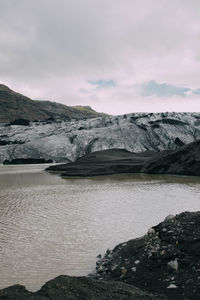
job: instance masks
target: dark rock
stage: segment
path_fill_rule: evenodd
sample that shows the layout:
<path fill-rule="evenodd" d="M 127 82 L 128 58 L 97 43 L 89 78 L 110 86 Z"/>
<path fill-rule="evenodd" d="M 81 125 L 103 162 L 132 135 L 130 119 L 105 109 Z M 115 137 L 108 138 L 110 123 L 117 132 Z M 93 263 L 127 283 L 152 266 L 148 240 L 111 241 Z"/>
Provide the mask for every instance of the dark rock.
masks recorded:
<path fill-rule="evenodd" d="M 119 300 L 123 299 L 136 300 L 167 300 L 167 297 L 157 294 L 153 294 L 150 292 L 145 292 L 139 289 L 127 284 L 120 282 L 112 282 L 99 281 L 86 277 L 78 277 L 60 276 L 44 284 L 41 289 L 34 293 L 29 292 L 22 286 L 15 286 L 4 289 L 0 291 L 0 300 L 56 300 L 104 300 L 108 299 Z"/>
<path fill-rule="evenodd" d="M 0 299 L 3 300 L 20 300 L 33 299 L 35 298 L 31 298 L 32 294 L 31 292 L 27 291 L 25 287 L 21 285 L 16 285 L 0 290 Z"/>
<path fill-rule="evenodd" d="M 10 161 L 8 160 L 6 160 L 2 163 L 5 165 L 10 165 L 27 164 L 38 164 L 49 163 L 53 163 L 53 161 L 51 159 L 47 160 L 43 159 L 29 158 L 16 158 L 18 159 L 14 159 Z"/>
<path fill-rule="evenodd" d="M 10 144 L 10 141 L 2 140 L 0 140 L 0 146 L 2 146 Z"/>
<path fill-rule="evenodd" d="M 174 143 L 178 146 L 183 146 L 185 144 L 177 137 L 174 142 L 176 142 Z"/>
<path fill-rule="evenodd" d="M 152 292 L 161 293 L 161 292 L 169 297 L 169 299 L 188 299 L 195 300 L 200 299 L 200 254 L 199 250 L 200 244 L 200 212 L 187 212 L 174 216 L 170 216 L 164 221 L 158 225 L 150 229 L 144 237 L 126 242 L 115 247 L 111 253 L 106 253 L 104 257 L 97 262 L 97 273 L 96 278 L 101 278 L 104 280 L 112 280 L 124 282 Z"/>
<path fill-rule="evenodd" d="M 14 144 L 24 144 L 24 142 L 19 140 L 12 141 L 8 140 L 0 140 L 0 146 L 2 146 Z"/>
<path fill-rule="evenodd" d="M 29 126 L 30 125 L 30 121 L 25 119 L 17 119 L 15 120 L 11 122 L 10 121 L 10 125 L 16 125 Z"/>
<path fill-rule="evenodd" d="M 73 135 L 69 137 L 70 142 L 73 144 L 74 140 L 76 139 L 77 135 Z"/>
<path fill-rule="evenodd" d="M 170 174 L 185 175 L 200 176 L 200 140 L 199 140 L 192 143 L 185 145 L 181 147 L 177 150 L 165 152 L 160 157 L 156 157 L 149 161 L 142 167 L 140 171 L 145 173 L 158 174 Z"/>

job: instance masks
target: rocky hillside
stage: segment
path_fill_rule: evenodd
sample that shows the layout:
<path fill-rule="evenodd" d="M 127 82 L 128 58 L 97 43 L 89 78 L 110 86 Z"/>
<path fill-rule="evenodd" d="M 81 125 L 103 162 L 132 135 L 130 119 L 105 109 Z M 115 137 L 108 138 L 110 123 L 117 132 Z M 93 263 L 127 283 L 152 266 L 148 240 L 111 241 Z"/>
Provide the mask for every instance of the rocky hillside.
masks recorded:
<path fill-rule="evenodd" d="M 105 116 L 92 119 L 54 122 L 50 121 L 38 122 L 31 122 L 29 126 L 9 125 L 0 124 L 0 160 L 1 164 L 5 159 L 10 160 L 18 158 L 34 158 L 51 159 L 55 162 L 65 162 L 74 161 L 78 158 L 91 152 L 117 148 L 125 149 L 132 152 L 142 152 L 148 150 L 152 151 L 173 150 L 177 149 L 181 146 L 194 141 L 200 139 L 200 113 L 160 113 L 154 114 L 134 113 L 130 114 L 117 116 Z"/>
<path fill-rule="evenodd" d="M 97 262 L 97 274 L 96 278 L 107 281 L 114 280 L 134 285 L 142 289 L 164 294 L 168 296 L 170 300 L 174 299 L 181 300 L 195 300 L 200 299 L 200 254 L 199 250 L 200 232 L 200 212 L 187 212 L 174 216 L 170 215 L 163 222 L 156 226 L 149 229 L 148 233 L 143 237 L 123 243 L 117 246 L 111 251 L 107 251 L 106 255 Z"/>
<path fill-rule="evenodd" d="M 68 120 L 75 119 L 92 118 L 104 115 L 103 114 L 95 112 L 91 107 L 87 106 L 81 106 L 71 107 L 60 104 L 55 102 L 47 101 L 36 101 L 15 92 L 4 85 L 0 84 L 0 123 L 9 123 L 19 119 L 23 119 L 31 121 L 38 120 L 45 120 L 50 118 Z"/>

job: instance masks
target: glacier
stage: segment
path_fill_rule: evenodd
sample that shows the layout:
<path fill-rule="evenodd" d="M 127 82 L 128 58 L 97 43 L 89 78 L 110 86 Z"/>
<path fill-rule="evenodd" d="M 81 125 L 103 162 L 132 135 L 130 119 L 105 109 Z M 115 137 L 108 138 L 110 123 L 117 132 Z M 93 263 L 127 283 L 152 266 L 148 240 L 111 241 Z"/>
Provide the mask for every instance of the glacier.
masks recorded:
<path fill-rule="evenodd" d="M 133 113 L 116 116 L 106 116 L 90 119 L 50 122 L 31 122 L 29 126 L 0 124 L 0 164 L 5 160 L 11 160 L 17 158 L 38 158 L 51 159 L 57 163 L 74 161 L 82 156 L 91 152 L 115 148 L 125 149 L 132 152 L 142 152 L 148 150 L 159 151 L 176 149 L 183 145 L 194 141 L 200 139 L 200 113 L 185 113 L 167 112 L 165 113 Z"/>

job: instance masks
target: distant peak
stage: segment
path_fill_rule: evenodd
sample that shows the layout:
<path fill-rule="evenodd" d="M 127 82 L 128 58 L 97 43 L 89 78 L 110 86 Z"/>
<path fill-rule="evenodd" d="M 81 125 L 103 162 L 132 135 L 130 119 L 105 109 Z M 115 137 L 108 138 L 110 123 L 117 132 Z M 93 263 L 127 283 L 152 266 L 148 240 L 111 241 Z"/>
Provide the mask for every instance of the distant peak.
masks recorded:
<path fill-rule="evenodd" d="M 0 91 L 11 91 L 11 89 L 7 86 L 3 84 L 0 84 Z"/>
<path fill-rule="evenodd" d="M 77 106 L 72 106 L 77 109 L 78 109 L 82 110 L 80 109 L 86 110 L 84 109 L 94 111 L 94 109 L 92 109 L 92 107 L 88 105 L 84 106 L 80 105 L 75 105 Z"/>

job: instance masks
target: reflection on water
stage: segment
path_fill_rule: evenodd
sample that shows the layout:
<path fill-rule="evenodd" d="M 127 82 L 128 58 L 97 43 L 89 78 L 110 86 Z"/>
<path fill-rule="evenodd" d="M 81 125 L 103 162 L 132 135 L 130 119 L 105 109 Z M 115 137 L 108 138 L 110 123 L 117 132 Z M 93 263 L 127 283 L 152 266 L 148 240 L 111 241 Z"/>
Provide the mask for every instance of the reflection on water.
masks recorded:
<path fill-rule="evenodd" d="M 96 177 L 89 179 L 62 179 L 57 175 L 44 172 L 44 165 L 24 166 L 0 166 L 0 288 L 19 283 L 32 290 L 36 290 L 46 281 L 60 274 L 77 275 L 85 275 L 94 270 L 96 255 L 103 252 L 108 248 L 112 248 L 119 243 L 145 234 L 149 227 L 163 220 L 166 215 L 178 213 L 187 210 L 193 211 L 200 210 L 200 178 L 189 177 L 146 175 L 141 174 L 129 175 L 120 175 L 101 177 Z"/>

